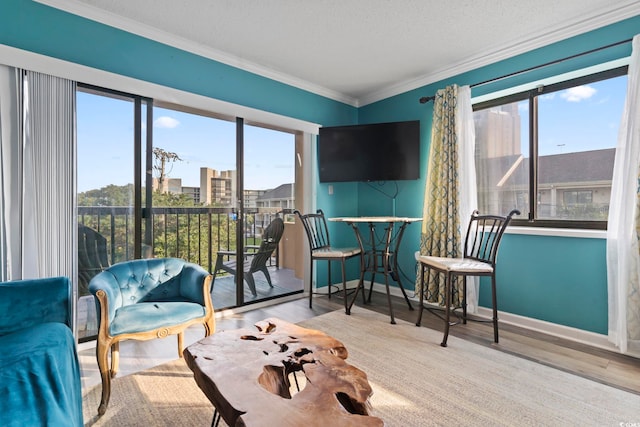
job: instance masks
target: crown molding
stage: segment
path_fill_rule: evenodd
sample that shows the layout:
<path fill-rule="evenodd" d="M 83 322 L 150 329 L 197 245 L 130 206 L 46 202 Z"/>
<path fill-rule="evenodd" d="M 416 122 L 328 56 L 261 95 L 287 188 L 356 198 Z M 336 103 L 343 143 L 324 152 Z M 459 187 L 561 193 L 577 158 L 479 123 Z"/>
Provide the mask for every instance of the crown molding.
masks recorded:
<path fill-rule="evenodd" d="M 282 83 L 334 100 L 356 107 L 358 106 L 358 100 L 352 97 L 275 70 L 246 60 L 219 50 L 211 48 L 187 39 L 182 38 L 158 29 L 96 7 L 72 0 L 34 0 L 35 2 L 112 27 L 188 52 Z"/>
<path fill-rule="evenodd" d="M 214 98 L 185 91 L 94 68 L 6 45 L 0 44 L 0 56 L 3 64 L 89 84 L 108 88 L 128 93 L 146 96 L 171 104 L 176 104 L 232 117 L 243 117 L 247 122 L 263 124 L 275 128 L 304 132 L 317 136 L 320 125 L 299 119 L 221 100 Z"/>
<path fill-rule="evenodd" d="M 608 8 L 590 15 L 577 18 L 561 27 L 553 28 L 522 38 L 510 44 L 494 46 L 479 54 L 453 65 L 441 68 L 420 77 L 391 85 L 359 98 L 355 98 L 229 54 L 183 38 L 177 37 L 161 30 L 80 2 L 69 0 L 33 0 L 39 3 L 76 15 L 192 53 L 214 60 L 239 69 L 295 87 L 351 106 L 360 107 L 446 79 L 539 48 L 624 20 L 640 14 L 640 1 L 629 1 L 612 9 Z"/>
<path fill-rule="evenodd" d="M 601 12 L 580 18 L 559 28 L 555 28 L 519 39 L 513 43 L 493 47 L 484 52 L 451 66 L 439 69 L 424 76 L 387 87 L 360 98 L 359 107 L 403 93 L 485 66 L 573 37 L 638 15 L 640 11 L 640 1 L 628 1 L 627 3 L 612 10 L 607 9 Z"/>

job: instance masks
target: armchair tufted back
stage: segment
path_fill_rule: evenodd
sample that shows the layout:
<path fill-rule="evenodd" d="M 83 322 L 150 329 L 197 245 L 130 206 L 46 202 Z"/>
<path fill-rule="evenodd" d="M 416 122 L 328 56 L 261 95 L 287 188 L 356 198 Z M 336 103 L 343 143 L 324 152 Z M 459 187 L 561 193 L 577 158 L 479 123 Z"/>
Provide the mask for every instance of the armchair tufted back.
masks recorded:
<path fill-rule="evenodd" d="M 178 258 L 155 258 L 128 261 L 115 264 L 94 277 L 89 286 L 93 294 L 99 287 L 106 291 L 109 302 L 109 317 L 112 318 L 116 310 L 121 307 L 142 302 L 157 301 L 184 301 L 197 302 L 204 306 L 201 284 L 203 279 L 209 274 L 201 267 Z M 198 276 L 202 276 L 200 280 L 195 280 Z"/>

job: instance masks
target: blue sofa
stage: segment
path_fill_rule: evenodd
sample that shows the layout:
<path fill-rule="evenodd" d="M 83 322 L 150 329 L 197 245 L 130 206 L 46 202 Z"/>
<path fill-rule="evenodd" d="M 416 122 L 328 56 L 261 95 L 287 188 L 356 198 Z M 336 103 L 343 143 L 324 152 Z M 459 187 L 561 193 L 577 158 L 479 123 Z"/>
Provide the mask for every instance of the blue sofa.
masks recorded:
<path fill-rule="evenodd" d="M 80 371 L 75 342 L 71 328 L 70 280 L 65 277 L 25 280 L 0 283 L 0 426 L 83 426 L 83 421 Z"/>

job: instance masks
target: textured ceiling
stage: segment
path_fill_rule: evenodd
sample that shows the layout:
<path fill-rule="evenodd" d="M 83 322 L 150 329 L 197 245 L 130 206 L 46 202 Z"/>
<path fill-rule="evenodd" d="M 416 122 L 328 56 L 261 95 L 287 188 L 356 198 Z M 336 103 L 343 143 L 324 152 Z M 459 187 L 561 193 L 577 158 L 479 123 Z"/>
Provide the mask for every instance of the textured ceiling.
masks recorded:
<path fill-rule="evenodd" d="M 640 14 L 640 1 L 612 0 L 268 0 L 36 0 L 41 2 L 257 73 L 355 105 L 362 105 L 468 70 Z"/>

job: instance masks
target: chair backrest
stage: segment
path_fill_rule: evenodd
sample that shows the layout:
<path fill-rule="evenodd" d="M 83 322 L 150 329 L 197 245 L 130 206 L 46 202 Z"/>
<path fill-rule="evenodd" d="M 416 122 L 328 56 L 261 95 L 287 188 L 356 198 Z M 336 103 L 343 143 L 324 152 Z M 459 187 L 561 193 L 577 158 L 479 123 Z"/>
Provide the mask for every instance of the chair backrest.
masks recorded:
<path fill-rule="evenodd" d="M 284 231 L 284 222 L 282 218 L 276 217 L 265 229 L 262 237 L 262 241 L 258 250 L 253 256 L 251 264 L 251 271 L 264 266 L 277 248 Z"/>
<path fill-rule="evenodd" d="M 109 282 L 112 291 L 109 296 L 110 300 L 110 309 L 114 310 L 120 307 L 150 300 L 168 300 L 181 297 L 181 282 L 183 273 L 187 265 L 192 265 L 180 258 L 151 258 L 149 259 L 135 259 L 114 264 L 93 278 L 89 287 L 93 294 L 104 281 Z"/>
<path fill-rule="evenodd" d="M 89 227 L 82 224 L 78 224 L 78 269 L 79 287 L 81 295 L 88 294 L 88 285 L 90 280 L 96 275 L 110 266 L 108 259 L 107 246 L 107 239 L 97 231 Z"/>
<path fill-rule="evenodd" d="M 486 263 L 495 266 L 496 259 L 500 242 L 506 228 L 511 220 L 513 215 L 520 215 L 520 211 L 513 209 L 507 216 L 489 215 L 480 215 L 477 210 L 472 213 L 465 239 L 463 257 L 472 259 Z"/>
<path fill-rule="evenodd" d="M 311 252 L 320 249 L 330 247 L 329 233 L 325 216 L 322 210 L 318 209 L 316 213 L 311 213 L 303 215 L 299 210 L 293 211 L 300 219 L 304 227 Z"/>

